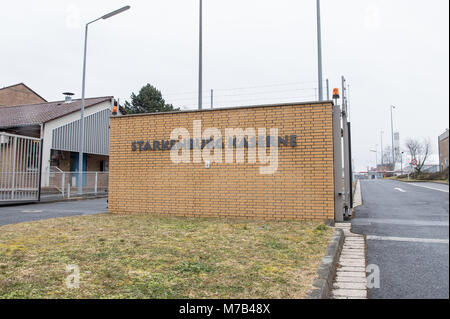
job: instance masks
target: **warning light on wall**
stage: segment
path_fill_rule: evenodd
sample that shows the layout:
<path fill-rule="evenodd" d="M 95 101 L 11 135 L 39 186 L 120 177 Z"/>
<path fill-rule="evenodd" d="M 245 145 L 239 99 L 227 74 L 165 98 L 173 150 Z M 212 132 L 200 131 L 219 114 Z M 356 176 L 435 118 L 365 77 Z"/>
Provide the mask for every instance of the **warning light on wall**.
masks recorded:
<path fill-rule="evenodd" d="M 339 93 L 339 89 L 338 88 L 334 88 L 333 91 L 333 99 L 339 99 L 340 97 Z"/>
<path fill-rule="evenodd" d="M 114 104 L 112 108 L 112 115 L 116 116 L 118 112 L 118 110 L 117 101 L 114 101 Z"/>

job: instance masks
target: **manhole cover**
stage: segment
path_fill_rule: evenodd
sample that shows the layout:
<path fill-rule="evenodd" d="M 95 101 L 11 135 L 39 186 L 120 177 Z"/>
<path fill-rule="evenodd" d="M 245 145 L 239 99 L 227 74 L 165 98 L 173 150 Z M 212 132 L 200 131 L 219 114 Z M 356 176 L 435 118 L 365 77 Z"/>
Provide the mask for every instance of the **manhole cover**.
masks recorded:
<path fill-rule="evenodd" d="M 43 211 L 41 210 L 23 210 L 22 213 L 40 213 Z"/>

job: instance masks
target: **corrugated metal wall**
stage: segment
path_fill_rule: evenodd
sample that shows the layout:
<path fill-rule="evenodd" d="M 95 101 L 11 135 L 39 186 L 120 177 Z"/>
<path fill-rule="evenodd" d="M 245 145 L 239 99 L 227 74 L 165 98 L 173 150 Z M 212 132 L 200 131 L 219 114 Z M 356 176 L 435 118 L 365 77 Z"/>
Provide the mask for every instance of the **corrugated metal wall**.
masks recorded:
<path fill-rule="evenodd" d="M 92 154 L 105 155 L 109 155 L 109 120 L 111 112 L 108 108 L 99 112 L 93 114 L 85 118 L 84 128 L 85 132 L 84 148 L 83 152 Z M 78 120 L 57 128 L 53 130 L 52 143 L 52 149 L 75 152 L 79 152 L 79 130 L 80 120 Z"/>

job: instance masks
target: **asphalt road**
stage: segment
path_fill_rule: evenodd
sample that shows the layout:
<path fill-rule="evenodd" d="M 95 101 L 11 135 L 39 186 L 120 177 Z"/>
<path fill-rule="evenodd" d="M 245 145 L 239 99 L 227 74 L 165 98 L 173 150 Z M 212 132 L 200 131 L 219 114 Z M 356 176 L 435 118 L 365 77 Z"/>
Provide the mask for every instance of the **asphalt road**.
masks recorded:
<path fill-rule="evenodd" d="M 353 232 L 366 235 L 368 264 L 373 264 L 378 266 L 380 270 L 380 288 L 369 289 L 369 298 L 379 299 L 402 298 L 449 298 L 449 189 L 448 185 L 432 183 L 405 183 L 387 180 L 361 180 L 363 205 L 356 208 L 355 217 L 352 221 L 352 228 Z"/>
<path fill-rule="evenodd" d="M 8 224 L 12 224 L 22 222 L 53 218 L 80 215 L 87 215 L 107 212 L 107 205 L 106 198 L 100 199 L 72 201 L 31 204 L 15 206 L 0 206 L 0 226 Z"/>

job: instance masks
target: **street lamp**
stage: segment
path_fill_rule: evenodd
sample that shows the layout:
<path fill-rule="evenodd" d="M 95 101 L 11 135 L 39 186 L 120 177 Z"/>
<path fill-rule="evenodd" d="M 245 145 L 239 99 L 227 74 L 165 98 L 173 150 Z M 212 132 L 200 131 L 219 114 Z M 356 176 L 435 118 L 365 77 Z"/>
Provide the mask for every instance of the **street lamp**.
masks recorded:
<path fill-rule="evenodd" d="M 318 73 L 319 97 L 319 101 L 323 101 L 323 92 L 322 71 L 322 54 L 321 33 L 321 28 L 320 7 L 320 0 L 316 0 L 317 12 L 317 32 L 318 52 Z"/>
<path fill-rule="evenodd" d="M 396 107 L 392 105 L 390 106 L 391 120 L 391 128 L 392 150 L 392 162 L 393 168 L 391 169 L 395 170 L 395 157 L 394 140 L 393 122 L 393 109 L 397 108 Z"/>
<path fill-rule="evenodd" d="M 377 167 L 378 163 L 377 165 L 378 161 L 377 156 L 377 150 L 376 149 L 374 150 L 368 150 L 371 152 L 375 153 L 376 157 L 376 163 L 375 167 Z"/>
<path fill-rule="evenodd" d="M 80 133 L 79 147 L 78 182 L 78 193 L 81 194 L 82 192 L 82 182 L 83 160 L 84 138 L 84 120 L 85 98 L 85 86 L 86 64 L 87 44 L 88 28 L 89 24 L 91 24 L 101 19 L 107 19 L 118 14 L 130 9 L 130 6 L 125 6 L 121 8 L 106 14 L 98 18 L 87 23 L 85 27 L 84 57 L 83 62 L 82 88 L 81 112 L 80 119 L 80 126 L 79 135 Z"/>
<path fill-rule="evenodd" d="M 403 157 L 404 151 L 402 151 L 400 155 L 401 155 L 401 175 L 403 175 Z"/>

